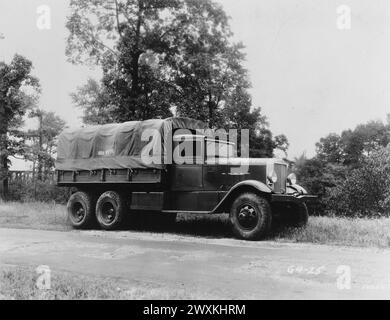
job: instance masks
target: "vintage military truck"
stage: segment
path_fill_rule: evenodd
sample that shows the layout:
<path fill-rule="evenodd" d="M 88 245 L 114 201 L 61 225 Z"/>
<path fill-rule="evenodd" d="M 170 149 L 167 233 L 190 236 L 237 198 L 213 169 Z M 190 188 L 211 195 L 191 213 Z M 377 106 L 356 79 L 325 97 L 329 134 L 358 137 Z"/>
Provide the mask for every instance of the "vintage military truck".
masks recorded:
<path fill-rule="evenodd" d="M 69 220 L 74 228 L 87 228 L 96 223 L 105 231 L 120 228 L 125 218 L 132 219 L 152 212 L 168 220 L 175 219 L 177 213 L 198 213 L 206 214 L 229 213 L 233 232 L 239 238 L 250 240 L 260 239 L 265 237 L 277 220 L 295 226 L 304 226 L 308 219 L 308 211 L 305 202 L 315 199 L 296 183 L 295 174 L 288 175 L 288 164 L 278 159 L 248 159 L 238 158 L 235 145 L 227 140 L 217 139 L 203 122 L 185 118 L 172 118 L 162 120 L 133 121 L 120 124 L 112 124 L 65 131 L 59 137 L 56 167 L 58 186 L 71 187 L 75 190 L 69 199 L 67 207 Z"/>

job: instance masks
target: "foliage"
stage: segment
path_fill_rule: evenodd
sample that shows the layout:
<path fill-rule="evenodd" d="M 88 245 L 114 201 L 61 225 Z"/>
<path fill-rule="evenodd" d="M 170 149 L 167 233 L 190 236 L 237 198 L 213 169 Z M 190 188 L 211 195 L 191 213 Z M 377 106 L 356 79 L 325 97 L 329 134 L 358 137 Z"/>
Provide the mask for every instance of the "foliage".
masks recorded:
<path fill-rule="evenodd" d="M 23 122 L 23 118 L 28 108 L 33 107 L 37 99 L 36 95 L 39 91 L 39 83 L 37 79 L 31 75 L 32 67 L 32 62 L 19 55 L 15 55 L 12 61 L 8 65 L 4 62 L 0 62 L 0 167 L 0 180 L 3 184 L 4 194 L 7 190 L 7 184 L 8 168 L 10 164 L 8 157 L 23 153 L 24 149 L 24 139 L 19 129 Z"/>
<path fill-rule="evenodd" d="M 371 121 L 367 123 L 359 125 L 353 130 L 344 130 L 341 135 L 331 134 L 326 137 L 321 139 L 319 143 L 317 143 L 317 154 L 320 159 L 326 162 L 343 164 L 349 166 L 356 167 L 368 157 L 369 155 L 383 147 L 386 147 L 390 141 L 390 123 L 384 124 L 379 121 Z"/>
<path fill-rule="evenodd" d="M 62 204 L 66 204 L 70 196 L 70 190 L 58 187 L 54 184 L 47 181 L 22 181 L 18 180 L 12 182 L 9 187 L 9 191 L 8 200 L 14 201 L 27 202 L 31 201 L 46 202 L 53 202 Z"/>
<path fill-rule="evenodd" d="M 67 55 L 72 63 L 85 63 L 101 65 L 103 72 L 103 77 L 100 83 L 90 80 L 72 96 L 75 104 L 84 110 L 84 122 L 91 124 L 169 117 L 173 114 L 199 119 L 209 124 L 210 128 L 243 127 L 250 130 L 251 135 L 252 155 L 268 157 L 272 156 L 275 147 L 279 147 L 285 151 L 289 145 L 285 136 L 273 137 L 265 118 L 260 114 L 260 108 L 253 108 L 251 98 L 248 91 L 250 84 L 247 71 L 242 65 L 245 58 L 242 44 L 233 42 L 228 18 L 221 5 L 208 0 L 113 0 L 109 1 L 97 0 L 72 0 L 71 5 L 71 14 L 66 25 L 70 33 L 67 43 Z"/>
<path fill-rule="evenodd" d="M 353 130 L 344 130 L 341 135 L 331 134 L 321 139 L 317 146 L 317 156 L 309 160 L 304 157 L 298 158 L 295 167 L 300 181 L 311 193 L 319 195 L 320 199 L 319 204 L 313 209 L 313 213 L 346 216 L 372 217 L 390 214 L 390 199 L 389 195 L 390 185 L 390 155 L 388 147 L 390 140 L 390 121 L 386 124 L 379 121 L 371 121 L 365 124 L 360 124 Z"/>
<path fill-rule="evenodd" d="M 93 79 L 88 79 L 87 83 L 83 86 L 79 87 L 77 92 L 71 94 L 72 99 L 74 104 L 79 108 L 83 109 L 84 113 L 83 118 L 83 122 L 87 124 L 99 124 L 112 123 L 117 120 L 113 117 L 116 111 L 116 106 L 112 102 L 106 90 L 104 90 L 103 85 Z"/>
<path fill-rule="evenodd" d="M 172 114 L 170 109 L 180 87 L 174 80 L 182 80 L 185 67 L 190 72 L 191 65 L 188 60 L 190 52 L 201 46 L 201 41 L 221 42 L 225 38 L 227 18 L 220 16 L 224 13 L 220 7 L 208 1 L 177 1 L 173 0 L 157 1 L 150 0 L 102 1 L 84 1 L 71 1 L 72 12 L 67 24 L 70 34 L 68 39 L 67 54 L 73 63 L 95 63 L 102 66 L 103 74 L 102 85 L 115 107 L 112 113 L 116 121 L 147 119 L 153 117 L 166 117 Z"/>
<path fill-rule="evenodd" d="M 329 209 L 329 200 L 331 196 L 331 190 L 344 181 L 349 171 L 344 166 L 323 161 L 317 157 L 312 159 L 307 159 L 303 154 L 295 164 L 294 171 L 297 175 L 298 179 L 298 184 L 302 185 L 309 193 L 317 195 L 319 198 L 318 204 L 310 204 L 311 214 L 314 215 L 321 215 L 325 214 L 327 209 Z"/>
<path fill-rule="evenodd" d="M 229 98 L 224 109 L 222 110 L 220 119 L 222 119 L 220 125 L 221 127 L 225 127 L 226 130 L 233 129 L 237 129 L 239 133 L 238 141 L 240 141 L 240 134 L 241 130 L 245 129 L 249 130 L 249 153 L 250 157 L 259 158 L 266 158 L 273 157 L 274 149 L 278 148 L 286 153 L 289 146 L 287 138 L 283 135 L 275 136 L 274 138 L 272 133 L 269 129 L 269 125 L 266 117 L 261 114 L 261 108 L 252 108 L 252 102 L 250 94 L 243 87 L 236 87 Z"/>
<path fill-rule="evenodd" d="M 390 148 L 383 148 L 370 155 L 360 167 L 350 171 L 344 180 L 332 190 L 329 203 L 331 208 L 337 215 L 350 216 L 363 216 L 367 217 L 384 216 L 390 216 Z"/>
<path fill-rule="evenodd" d="M 54 169 L 55 161 L 55 155 L 57 143 L 57 137 L 61 131 L 65 128 L 65 122 L 53 112 L 49 112 L 38 109 L 35 109 L 30 112 L 29 117 L 38 119 L 38 128 L 33 130 L 31 129 L 25 133 L 26 141 L 28 142 L 27 151 L 25 156 L 26 160 L 29 160 L 33 162 L 33 168 L 37 167 L 37 174 L 38 180 L 42 180 L 48 173 Z"/>

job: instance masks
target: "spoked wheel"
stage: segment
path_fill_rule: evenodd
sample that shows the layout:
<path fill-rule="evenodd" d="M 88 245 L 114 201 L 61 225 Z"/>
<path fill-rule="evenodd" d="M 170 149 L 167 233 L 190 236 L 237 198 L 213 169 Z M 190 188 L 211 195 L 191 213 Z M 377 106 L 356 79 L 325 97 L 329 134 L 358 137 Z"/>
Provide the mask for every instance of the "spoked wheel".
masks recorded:
<path fill-rule="evenodd" d="M 95 205 L 96 201 L 94 196 L 83 192 L 77 192 L 72 195 L 69 200 L 67 206 L 68 218 L 71 224 L 74 228 L 81 229 L 91 227 L 95 219 L 95 213 L 94 215 Z"/>
<path fill-rule="evenodd" d="M 271 219 L 272 219 L 270 206 L 268 201 L 264 198 L 254 193 L 244 193 L 235 200 L 232 206 L 230 214 L 230 219 L 234 234 L 241 239 L 250 240 L 256 240 L 264 238 L 270 230 L 271 226 Z"/>
<path fill-rule="evenodd" d="M 113 230 L 117 229 L 122 226 L 122 223 L 126 214 L 127 210 L 126 200 L 124 196 L 116 192 L 112 191 L 109 191 L 102 194 L 99 198 L 96 205 L 96 217 L 99 224 L 104 230 Z"/>

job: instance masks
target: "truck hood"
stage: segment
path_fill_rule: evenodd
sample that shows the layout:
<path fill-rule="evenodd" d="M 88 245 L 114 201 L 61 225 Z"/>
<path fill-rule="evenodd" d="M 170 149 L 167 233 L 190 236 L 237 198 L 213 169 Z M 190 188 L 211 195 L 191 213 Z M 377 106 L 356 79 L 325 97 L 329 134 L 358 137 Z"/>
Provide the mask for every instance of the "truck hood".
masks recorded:
<path fill-rule="evenodd" d="M 233 158 L 224 158 L 208 159 L 205 164 L 233 165 L 231 166 L 243 166 L 247 165 L 252 166 L 262 166 L 260 165 L 272 166 L 275 164 L 287 165 L 287 161 L 286 163 L 283 159 L 273 158 L 242 158 L 237 157 Z"/>

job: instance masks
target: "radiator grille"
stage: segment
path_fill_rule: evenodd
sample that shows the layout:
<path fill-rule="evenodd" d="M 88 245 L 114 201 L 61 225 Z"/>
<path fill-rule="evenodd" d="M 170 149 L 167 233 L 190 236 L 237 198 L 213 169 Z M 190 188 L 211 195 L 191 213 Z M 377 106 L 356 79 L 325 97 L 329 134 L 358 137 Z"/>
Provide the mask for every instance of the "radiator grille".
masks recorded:
<path fill-rule="evenodd" d="M 274 185 L 274 192 L 277 193 L 285 192 L 286 191 L 287 175 L 287 165 L 281 164 L 277 164 L 277 162 L 274 166 L 274 169 L 278 179 L 277 178 L 277 182 Z"/>

